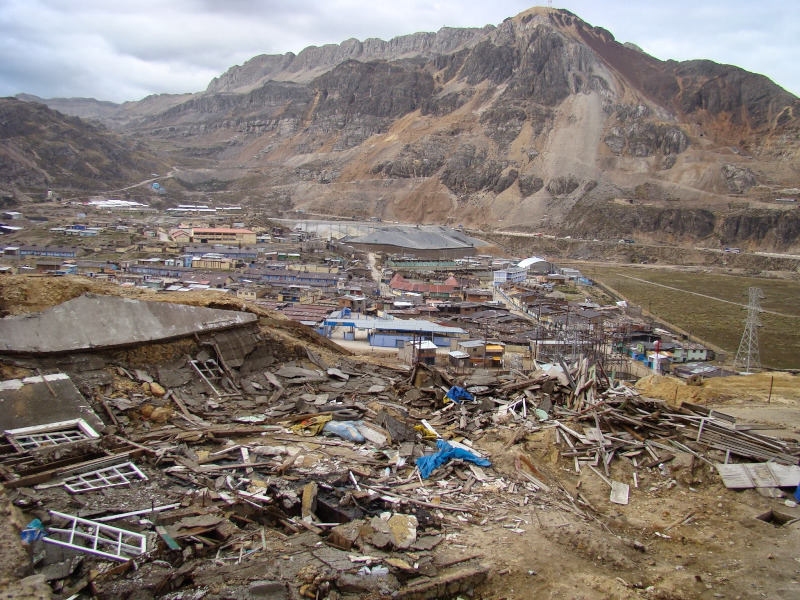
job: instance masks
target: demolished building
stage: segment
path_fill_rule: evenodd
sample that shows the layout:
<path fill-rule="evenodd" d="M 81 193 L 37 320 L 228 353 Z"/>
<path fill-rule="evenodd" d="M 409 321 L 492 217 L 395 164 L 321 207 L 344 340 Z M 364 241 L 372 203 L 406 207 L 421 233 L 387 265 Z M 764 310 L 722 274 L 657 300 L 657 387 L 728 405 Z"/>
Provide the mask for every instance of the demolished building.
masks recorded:
<path fill-rule="evenodd" d="M 4 442 L 0 447 L 0 475 L 8 500 L 25 515 L 22 536 L 32 555 L 16 577 L 28 586 L 37 580 L 59 597 L 142 598 L 439 598 L 472 595 L 490 599 L 512 570 L 497 561 L 532 538 L 552 549 L 561 545 L 629 582 L 614 591 L 637 594 L 635 573 L 661 559 L 656 546 L 679 532 L 688 536 L 697 510 L 667 516 L 658 529 L 625 528 L 606 505 L 625 511 L 636 503 L 658 502 L 676 486 L 687 491 L 715 477 L 716 464 L 770 461 L 776 491 L 794 483 L 800 449 L 796 443 L 738 428 L 728 415 L 698 405 L 671 406 L 612 380 L 585 359 L 570 365 L 540 365 L 528 372 L 473 370 L 456 374 L 423 365 L 378 364 L 354 359 L 308 329 L 246 304 L 246 311 L 211 306 L 194 306 L 102 296 L 80 296 L 44 311 L 0 320 L 0 364 L 9 378 L 0 385 Z M 551 567 L 547 554 L 524 556 L 518 572 L 532 582 Z M 54 432 L 72 418 L 86 422 L 66 425 L 85 435 Z M 749 467 L 750 483 L 761 472 Z"/>

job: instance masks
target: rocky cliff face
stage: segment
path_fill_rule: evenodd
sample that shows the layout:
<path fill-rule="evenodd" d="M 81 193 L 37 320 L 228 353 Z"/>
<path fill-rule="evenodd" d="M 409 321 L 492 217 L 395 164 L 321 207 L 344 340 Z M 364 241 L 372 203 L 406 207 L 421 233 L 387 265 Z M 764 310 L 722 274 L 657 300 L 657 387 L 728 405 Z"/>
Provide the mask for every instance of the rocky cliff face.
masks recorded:
<path fill-rule="evenodd" d="M 257 205 L 270 213 L 298 207 L 310 212 L 469 224 L 484 228 L 495 226 L 560 230 L 588 225 L 583 211 L 612 206 L 613 217 L 593 230 L 603 234 L 640 229 L 649 235 L 682 238 L 712 237 L 731 241 L 755 239 L 762 227 L 730 226 L 722 211 L 733 196 L 745 212 L 760 209 L 782 189 L 795 187 L 800 175 L 800 101 L 764 77 L 708 61 L 664 62 L 616 41 L 608 31 L 590 26 L 569 11 L 535 8 L 493 27 L 420 33 L 389 40 L 347 40 L 341 44 L 308 48 L 297 54 L 258 56 L 213 80 L 206 91 L 177 102 L 163 101 L 161 110 L 133 112 L 139 121 L 128 120 L 130 132 L 208 161 L 201 172 L 186 176 L 185 180 L 219 179 L 214 170 L 240 174 L 226 188 L 233 201 Z M 799 243 L 786 215 L 760 221 L 784 233 L 764 235 L 764 244 L 785 248 Z"/>
<path fill-rule="evenodd" d="M 390 61 L 408 58 L 420 58 L 429 59 L 452 53 L 481 41 L 493 27 L 488 26 L 483 28 L 443 28 L 435 33 L 418 33 L 397 37 L 389 41 L 372 38 L 362 41 L 350 39 L 338 44 L 308 47 L 296 55 L 292 53 L 281 55 L 260 55 L 239 66 L 234 66 L 219 77 L 212 80 L 207 89 L 207 93 L 229 92 L 246 93 L 270 81 L 291 81 L 304 83 L 323 73 L 333 69 L 342 63 L 353 60 L 364 62 L 384 60 Z"/>

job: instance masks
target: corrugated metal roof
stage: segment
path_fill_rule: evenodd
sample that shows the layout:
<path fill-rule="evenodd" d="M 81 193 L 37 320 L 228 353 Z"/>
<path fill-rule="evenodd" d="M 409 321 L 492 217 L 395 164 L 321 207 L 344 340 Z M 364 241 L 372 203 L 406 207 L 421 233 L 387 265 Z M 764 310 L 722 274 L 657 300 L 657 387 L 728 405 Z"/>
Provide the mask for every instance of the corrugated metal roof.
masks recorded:
<path fill-rule="evenodd" d="M 365 235 L 359 236 L 348 236 L 341 240 L 345 243 L 397 246 L 401 248 L 420 249 L 451 249 L 470 248 L 479 245 L 478 241 L 449 228 L 443 227 L 409 227 L 395 226 L 378 228 Z"/>
<path fill-rule="evenodd" d="M 363 330 L 370 329 L 378 331 L 399 331 L 411 333 L 432 333 L 455 334 L 464 334 L 468 332 L 460 328 L 445 326 L 425 320 L 395 320 L 375 319 L 331 318 L 325 320 L 324 324 L 330 326 L 349 326 Z"/>

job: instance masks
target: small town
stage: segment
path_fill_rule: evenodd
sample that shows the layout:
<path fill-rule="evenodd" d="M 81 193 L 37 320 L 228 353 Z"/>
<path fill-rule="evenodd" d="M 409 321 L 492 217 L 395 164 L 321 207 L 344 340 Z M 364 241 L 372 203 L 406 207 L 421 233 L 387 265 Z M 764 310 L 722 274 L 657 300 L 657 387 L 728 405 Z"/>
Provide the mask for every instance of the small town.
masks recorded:
<path fill-rule="evenodd" d="M 78 206 L 59 204 L 34 209 L 29 218 L 16 211 L 6 212 L 0 273 L 35 276 L 78 276 L 161 292 L 215 291 L 278 312 L 355 352 L 390 352 L 406 364 L 422 363 L 463 369 L 475 367 L 531 370 L 534 361 L 545 363 L 588 356 L 615 378 L 635 380 L 652 373 L 672 373 L 686 379 L 698 373 L 706 377 L 734 373 L 712 363 L 716 352 L 641 315 L 642 310 L 614 297 L 574 268 L 563 267 L 542 257 L 507 258 L 480 253 L 486 243 L 447 227 L 301 220 L 257 226 L 242 221 L 242 208 L 183 205 L 155 214 L 144 204 L 122 200 L 97 200 Z M 318 235 L 324 227 L 329 235 Z"/>

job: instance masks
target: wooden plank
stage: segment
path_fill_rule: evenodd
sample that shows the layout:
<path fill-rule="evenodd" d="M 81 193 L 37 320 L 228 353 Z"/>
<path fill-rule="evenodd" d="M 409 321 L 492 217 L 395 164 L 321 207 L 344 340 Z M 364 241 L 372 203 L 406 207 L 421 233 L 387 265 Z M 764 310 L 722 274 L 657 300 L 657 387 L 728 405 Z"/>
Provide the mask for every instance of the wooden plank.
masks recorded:
<path fill-rule="evenodd" d="M 173 537 L 169 535 L 165 527 L 158 525 L 155 529 L 161 538 L 167 545 L 171 550 L 175 550 L 180 551 L 181 549 L 180 545 L 177 543 Z"/>
<path fill-rule="evenodd" d="M 715 466 L 722 479 L 725 486 L 730 489 L 746 489 L 756 487 L 748 472 L 742 464 L 716 464 Z"/>
<path fill-rule="evenodd" d="M 800 468 L 796 465 L 784 465 L 772 462 L 766 463 L 772 475 L 778 483 L 778 487 L 795 487 L 800 486 Z"/>
<path fill-rule="evenodd" d="M 212 424 L 195 415 L 188 410 L 180 395 L 177 391 L 172 391 L 171 397 L 172 399 L 178 407 L 180 411 L 188 421 L 197 427 L 206 427 Z"/>
<path fill-rule="evenodd" d="M 732 464 L 723 465 L 719 464 L 715 465 L 726 486 L 731 489 L 760 488 L 793 487 L 800 485 L 800 467 L 793 465 L 783 465 L 771 462 Z"/>
<path fill-rule="evenodd" d="M 743 465 L 753 481 L 755 487 L 759 488 L 764 487 L 772 488 L 773 487 L 778 487 L 778 483 L 772 474 L 766 463 L 751 463 Z"/>

